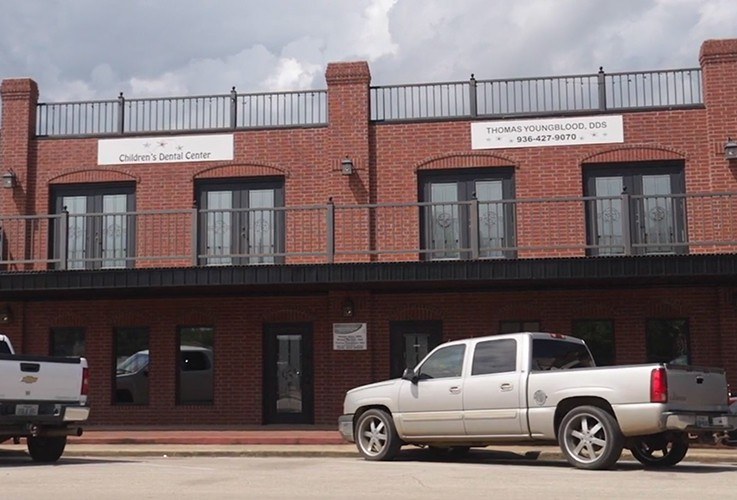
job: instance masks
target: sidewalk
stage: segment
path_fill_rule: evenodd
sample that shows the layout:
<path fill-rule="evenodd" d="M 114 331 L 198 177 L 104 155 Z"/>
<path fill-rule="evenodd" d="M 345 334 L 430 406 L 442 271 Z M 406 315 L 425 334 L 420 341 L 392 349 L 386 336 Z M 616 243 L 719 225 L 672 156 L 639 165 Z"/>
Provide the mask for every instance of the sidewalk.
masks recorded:
<path fill-rule="evenodd" d="M 344 442 L 336 430 L 320 429 L 297 429 L 293 428 L 275 429 L 262 427 L 243 429 L 202 429 L 152 428 L 116 428 L 88 428 L 81 437 L 69 437 L 64 457 L 104 456 L 135 457 L 236 456 L 346 457 L 360 458 L 354 443 Z M 512 459 L 535 460 L 565 460 L 557 446 L 530 443 L 509 445 L 499 444 L 482 450 L 491 459 L 508 460 Z M 737 464 L 737 448 L 694 447 L 689 450 L 686 461 L 691 462 Z M 7 442 L 0 445 L 0 453 L 25 453 L 25 444 L 14 445 Z M 622 460 L 633 460 L 629 452 L 625 450 Z"/>

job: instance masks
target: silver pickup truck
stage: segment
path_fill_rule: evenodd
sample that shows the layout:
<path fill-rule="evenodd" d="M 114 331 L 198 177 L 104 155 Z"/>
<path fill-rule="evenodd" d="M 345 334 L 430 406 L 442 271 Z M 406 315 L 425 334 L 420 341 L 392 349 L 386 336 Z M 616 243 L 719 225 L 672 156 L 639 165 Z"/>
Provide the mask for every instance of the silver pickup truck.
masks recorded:
<path fill-rule="evenodd" d="M 35 462 L 54 462 L 60 458 L 65 448 L 68 435 L 82 435 L 81 425 L 87 421 L 90 409 L 87 404 L 89 381 L 87 360 L 80 357 L 56 357 L 19 355 L 15 354 L 9 338 L 0 334 L 0 443 L 12 438 L 16 443 L 24 436 L 30 456 Z"/>
<path fill-rule="evenodd" d="M 557 442 L 570 464 L 581 469 L 605 469 L 613 467 L 626 447 L 643 464 L 653 467 L 673 466 L 685 458 L 689 445 L 688 435 L 727 431 L 737 426 L 737 416 L 728 414 L 728 389 L 724 371 L 720 369 L 660 364 L 596 367 L 585 343 L 580 339 L 552 333 L 518 333 L 454 341 L 441 345 L 431 352 L 413 369 L 407 369 L 401 378 L 358 387 L 347 392 L 344 402 L 344 413 L 338 420 L 339 431 L 346 440 L 356 443 L 359 451 L 367 460 L 389 460 L 396 456 L 403 444 L 410 444 L 458 453 L 504 441 Z"/>

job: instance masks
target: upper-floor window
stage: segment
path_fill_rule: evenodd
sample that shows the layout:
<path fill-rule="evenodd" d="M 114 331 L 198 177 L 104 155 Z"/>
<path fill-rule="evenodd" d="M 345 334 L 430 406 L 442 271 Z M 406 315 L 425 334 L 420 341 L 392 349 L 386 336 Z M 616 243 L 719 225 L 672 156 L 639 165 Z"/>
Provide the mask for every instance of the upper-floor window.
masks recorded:
<path fill-rule="evenodd" d="M 429 260 L 470 258 L 473 254 L 474 241 L 478 242 L 479 257 L 488 258 L 513 257 L 515 252 L 508 250 L 515 246 L 514 223 L 514 208 L 512 204 L 504 201 L 514 198 L 513 171 L 510 167 L 449 172 L 426 172 L 420 177 L 421 201 L 429 203 L 423 207 L 423 247 Z M 478 200 L 477 212 L 472 214 L 470 201 Z"/>
<path fill-rule="evenodd" d="M 283 260 L 285 232 L 284 227 L 284 212 L 280 208 L 284 206 L 283 180 L 272 178 L 261 180 L 232 179 L 204 182 L 198 185 L 197 199 L 200 210 L 199 231 L 199 256 L 202 263 L 208 265 L 223 265 L 269 263 L 277 263 Z"/>
<path fill-rule="evenodd" d="M 55 259 L 67 258 L 67 269 L 87 269 L 132 267 L 135 247 L 133 210 L 135 210 L 135 186 L 131 183 L 117 183 L 115 184 L 86 184 L 52 187 L 52 209 L 55 214 L 68 213 L 67 224 L 65 228 L 56 223 L 53 232 Z"/>
<path fill-rule="evenodd" d="M 586 195 L 596 198 L 587 202 L 588 240 L 594 255 L 627 254 L 627 248 L 631 248 L 631 254 L 686 253 L 686 203 L 682 195 L 685 191 L 682 162 L 642 162 L 631 164 L 613 164 L 586 167 L 585 174 Z M 629 203 L 623 207 L 623 193 L 628 195 Z"/>

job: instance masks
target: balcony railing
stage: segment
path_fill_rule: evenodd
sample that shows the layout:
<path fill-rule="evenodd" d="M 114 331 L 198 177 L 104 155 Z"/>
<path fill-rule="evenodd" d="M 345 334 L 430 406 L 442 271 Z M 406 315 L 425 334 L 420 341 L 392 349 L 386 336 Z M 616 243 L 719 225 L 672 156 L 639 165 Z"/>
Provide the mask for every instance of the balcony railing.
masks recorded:
<path fill-rule="evenodd" d="M 476 80 L 473 76 L 467 81 L 381 86 L 370 87 L 370 120 L 380 122 L 487 118 L 518 116 L 536 116 L 654 109 L 695 107 L 703 104 L 701 73 L 699 68 L 615 73 L 607 74 L 602 70 L 592 74 L 508 79 Z M 326 125 L 328 121 L 327 110 L 327 90 L 316 90 L 239 94 L 233 89 L 229 94 L 135 99 L 126 99 L 121 92 L 117 99 L 76 102 L 38 103 L 36 111 L 36 136 L 63 137 L 138 134 L 211 130 L 228 130 Z"/>
<path fill-rule="evenodd" d="M 7 271 L 50 269 L 93 269 L 143 267 L 180 267 L 229 265 L 298 264 L 345 262 L 572 257 L 621 255 L 696 253 L 732 253 L 737 251 L 737 220 L 730 216 L 737 211 L 737 193 L 710 193 L 706 194 L 548 198 L 450 202 L 389 203 L 343 206 L 331 204 L 272 208 L 147 211 L 0 217 L 0 266 Z"/>

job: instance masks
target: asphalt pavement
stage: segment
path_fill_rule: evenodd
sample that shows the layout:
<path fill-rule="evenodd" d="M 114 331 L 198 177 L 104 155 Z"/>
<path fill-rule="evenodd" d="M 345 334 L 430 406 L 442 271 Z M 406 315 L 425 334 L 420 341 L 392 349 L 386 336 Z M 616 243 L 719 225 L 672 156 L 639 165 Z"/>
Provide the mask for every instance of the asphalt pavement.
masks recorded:
<path fill-rule="evenodd" d="M 228 428 L 173 428 L 169 427 L 153 428 L 101 428 L 89 427 L 81 437 L 69 437 L 64 457 L 81 456 L 254 456 L 359 457 L 355 445 L 344 441 L 336 430 L 324 428 L 282 428 L 262 427 L 238 429 Z M 512 445 L 501 444 L 488 447 L 484 451 L 498 454 L 502 459 L 563 460 L 563 456 L 557 446 L 531 443 L 520 443 Z M 708 463 L 725 463 L 737 465 L 737 448 L 694 445 L 689 451 L 685 461 Z M 7 442 L 0 445 L 0 453 L 25 453 L 25 444 L 14 444 Z M 623 454 L 623 460 L 633 459 L 627 450 Z"/>

